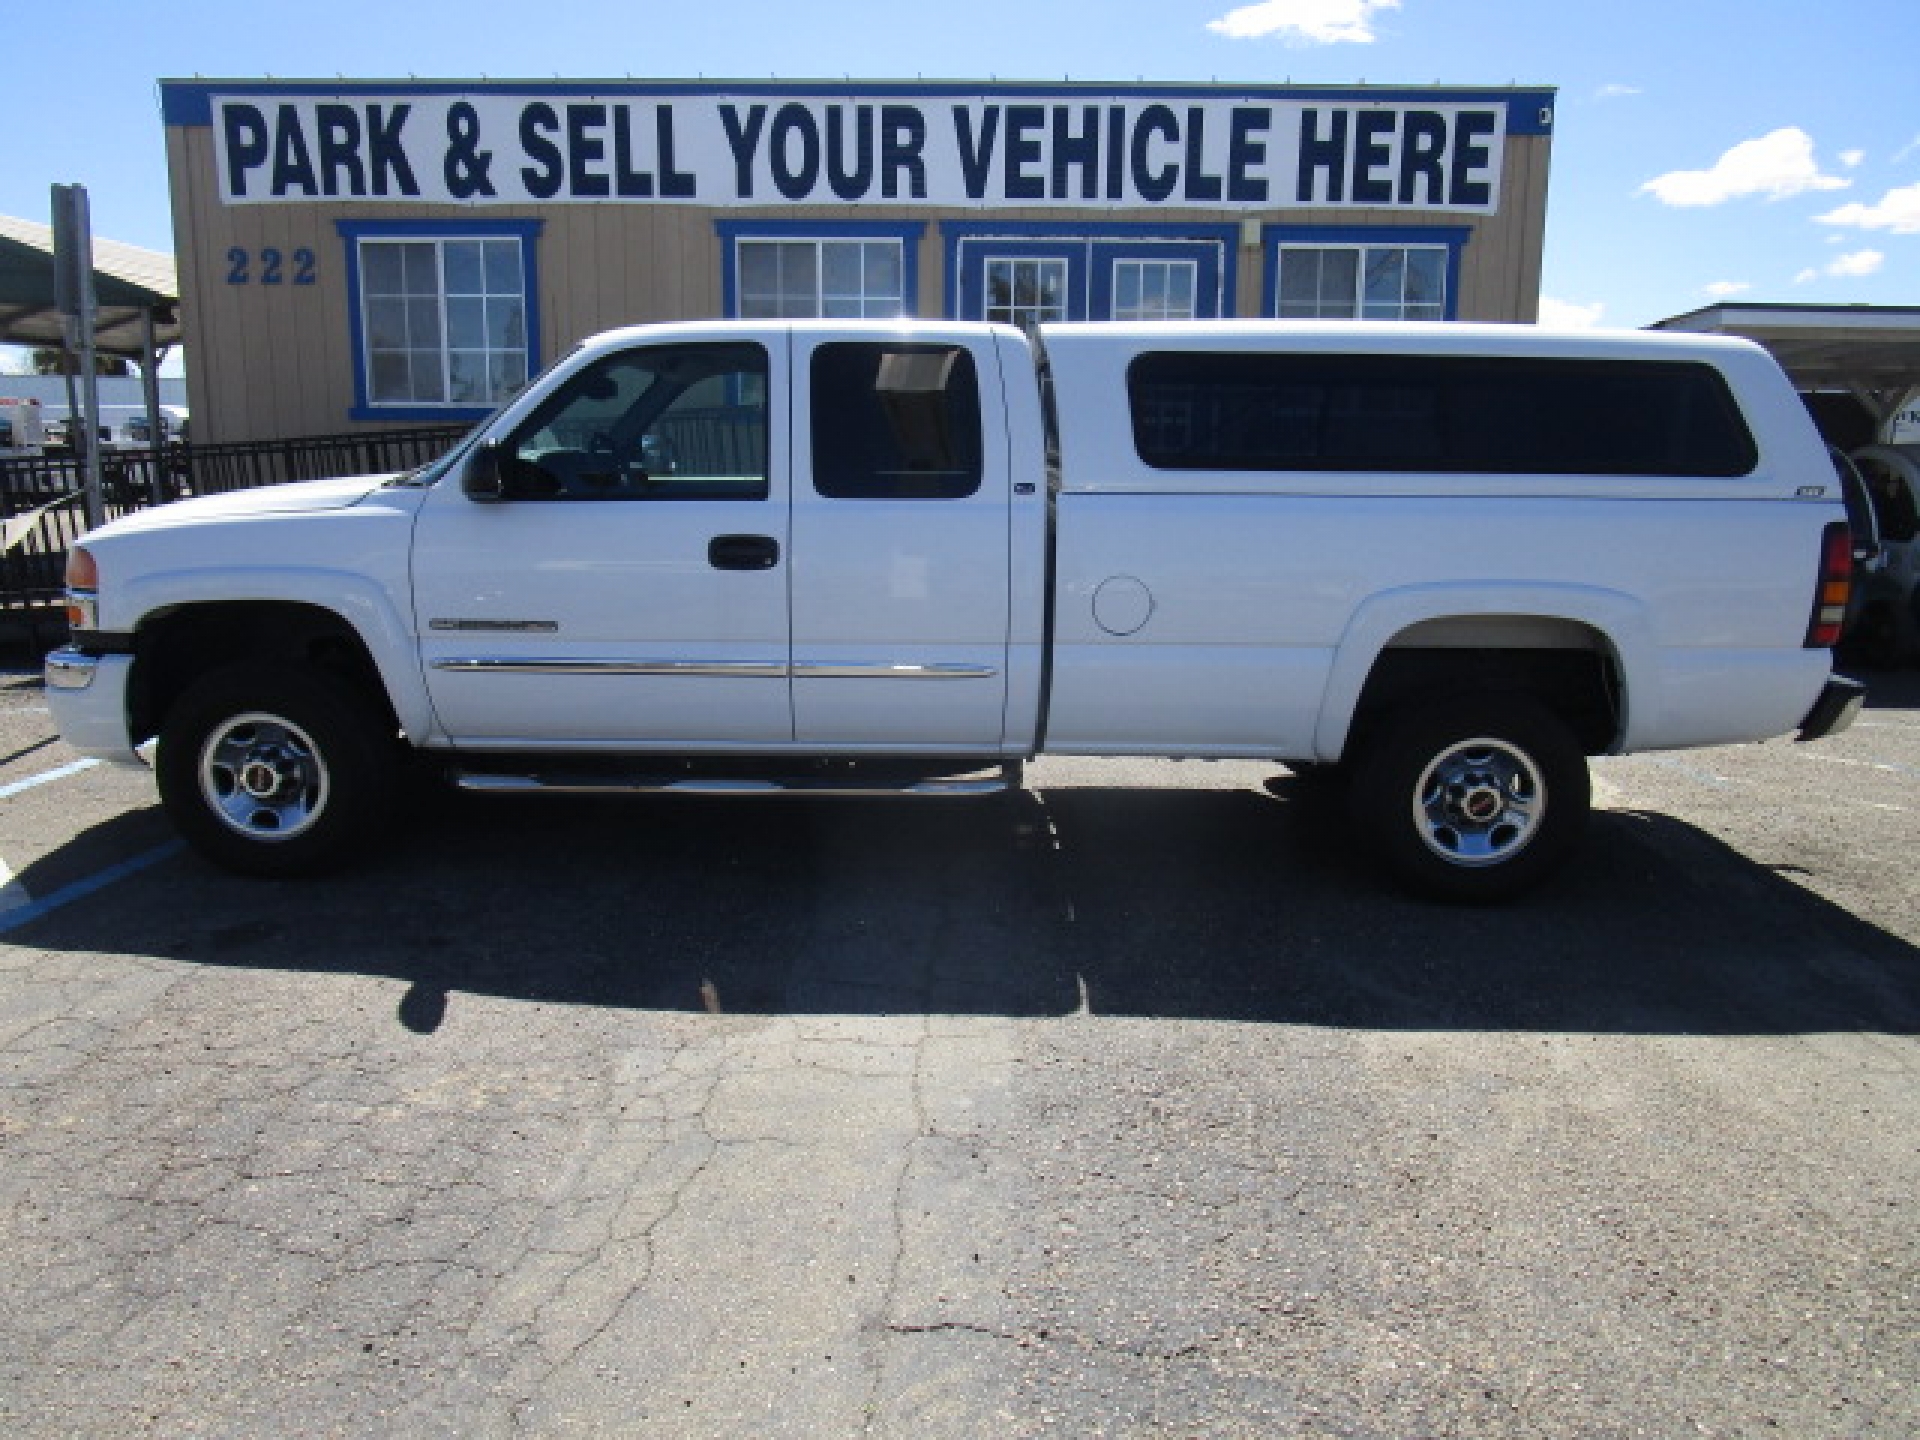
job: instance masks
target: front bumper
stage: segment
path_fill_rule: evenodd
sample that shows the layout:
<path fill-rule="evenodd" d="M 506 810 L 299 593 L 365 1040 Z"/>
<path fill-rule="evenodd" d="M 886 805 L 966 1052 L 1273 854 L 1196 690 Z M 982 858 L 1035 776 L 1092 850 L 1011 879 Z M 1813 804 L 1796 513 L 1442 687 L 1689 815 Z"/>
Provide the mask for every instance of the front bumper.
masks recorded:
<path fill-rule="evenodd" d="M 1828 680 L 1819 697 L 1804 719 L 1796 736 L 1799 741 L 1810 741 L 1837 734 L 1847 729 L 1857 717 L 1866 697 L 1866 687 L 1859 682 L 1845 677 L 1833 676 Z"/>
<path fill-rule="evenodd" d="M 92 655 L 68 646 L 48 654 L 44 669 L 47 702 L 62 740 L 83 755 L 122 763 L 143 764 L 128 733 L 128 689 L 134 657 L 124 654 Z"/>

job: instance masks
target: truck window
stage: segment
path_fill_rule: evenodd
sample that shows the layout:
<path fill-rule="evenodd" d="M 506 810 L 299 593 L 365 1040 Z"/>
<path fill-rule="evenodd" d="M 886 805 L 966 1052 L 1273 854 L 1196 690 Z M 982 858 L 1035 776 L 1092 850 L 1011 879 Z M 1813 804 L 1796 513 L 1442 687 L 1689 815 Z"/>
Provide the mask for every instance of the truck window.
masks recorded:
<path fill-rule="evenodd" d="M 814 353 L 811 372 L 812 459 L 815 488 L 822 497 L 848 499 L 956 499 L 975 494 L 982 480 L 979 388 L 973 358 L 966 349 L 952 346 L 882 342 L 836 342 L 821 345 Z"/>
<path fill-rule="evenodd" d="M 1749 474 L 1757 462 L 1756 445 L 1722 377 L 1710 366 L 1687 362 L 1365 354 L 1147 352 L 1129 367 L 1128 388 L 1136 450 L 1145 463 L 1159 469 L 1731 477 Z"/>
<path fill-rule="evenodd" d="M 518 429 L 503 448 L 502 473 L 507 499 L 575 501 L 644 500 L 764 500 L 769 494 L 767 455 L 767 356 L 758 344 L 728 342 L 641 347 L 604 356 L 567 380 Z"/>

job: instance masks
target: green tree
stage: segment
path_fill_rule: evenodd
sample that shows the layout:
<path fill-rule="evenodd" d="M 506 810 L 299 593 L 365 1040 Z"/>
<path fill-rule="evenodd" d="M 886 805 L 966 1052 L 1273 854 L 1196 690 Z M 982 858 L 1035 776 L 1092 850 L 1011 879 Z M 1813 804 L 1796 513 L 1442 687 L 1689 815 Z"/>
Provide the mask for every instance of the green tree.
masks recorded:
<path fill-rule="evenodd" d="M 54 347 L 40 347 L 33 350 L 30 357 L 31 373 L 39 375 L 60 375 L 78 372 L 78 356 L 70 362 L 67 353 L 62 349 Z M 131 364 L 124 356 L 96 353 L 96 373 L 103 376 L 125 376 L 132 373 Z"/>

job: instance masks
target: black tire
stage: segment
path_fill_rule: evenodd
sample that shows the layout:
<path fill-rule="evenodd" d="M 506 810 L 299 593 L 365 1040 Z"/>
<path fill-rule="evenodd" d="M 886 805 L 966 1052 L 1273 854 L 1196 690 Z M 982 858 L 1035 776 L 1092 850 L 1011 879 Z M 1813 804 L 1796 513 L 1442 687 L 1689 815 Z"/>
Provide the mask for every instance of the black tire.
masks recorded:
<path fill-rule="evenodd" d="M 210 673 L 189 687 L 169 713 L 161 729 L 155 768 L 162 805 L 193 848 L 225 868 L 248 875 L 282 877 L 323 873 L 355 857 L 378 835 L 392 805 L 399 775 L 400 748 L 394 729 L 372 701 L 325 673 L 290 668 L 238 666 Z"/>
<path fill-rule="evenodd" d="M 1371 738 L 1357 759 L 1349 809 L 1361 839 L 1403 885 L 1423 897 L 1452 902 L 1487 903 L 1512 897 L 1541 882 L 1563 861 L 1582 833 L 1590 810 L 1590 779 L 1584 754 L 1569 728 L 1548 709 L 1524 694 L 1442 698 L 1401 712 Z"/>
<path fill-rule="evenodd" d="M 1860 617 L 1855 633 L 1845 645 L 1855 662 L 1871 669 L 1892 669 L 1898 667 L 1902 658 L 1898 619 L 1889 606 L 1877 604 Z"/>

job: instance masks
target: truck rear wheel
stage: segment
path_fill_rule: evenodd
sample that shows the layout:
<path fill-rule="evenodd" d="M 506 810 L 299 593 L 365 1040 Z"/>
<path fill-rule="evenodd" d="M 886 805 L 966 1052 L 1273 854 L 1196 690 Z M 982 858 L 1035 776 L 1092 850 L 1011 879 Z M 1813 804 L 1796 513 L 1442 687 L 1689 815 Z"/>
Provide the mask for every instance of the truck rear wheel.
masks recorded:
<path fill-rule="evenodd" d="M 221 866 L 249 875 L 288 876 L 323 872 L 347 861 L 376 834 L 390 803 L 397 777 L 398 743 L 374 705 L 343 683 L 323 674 L 284 667 L 235 667 L 211 673 L 191 686 L 174 705 L 161 730 L 155 769 L 163 807 L 191 845 Z"/>
<path fill-rule="evenodd" d="M 1583 830 L 1590 807 L 1590 783 L 1585 757 L 1569 728 L 1548 709 L 1523 694 L 1449 699 L 1408 711 L 1375 736 L 1360 755 L 1351 796 L 1352 814 L 1362 837 L 1403 885 L 1431 899 L 1483 903 L 1509 898 L 1542 881 L 1564 858 Z"/>

